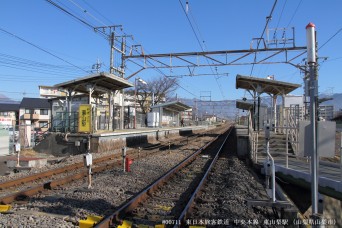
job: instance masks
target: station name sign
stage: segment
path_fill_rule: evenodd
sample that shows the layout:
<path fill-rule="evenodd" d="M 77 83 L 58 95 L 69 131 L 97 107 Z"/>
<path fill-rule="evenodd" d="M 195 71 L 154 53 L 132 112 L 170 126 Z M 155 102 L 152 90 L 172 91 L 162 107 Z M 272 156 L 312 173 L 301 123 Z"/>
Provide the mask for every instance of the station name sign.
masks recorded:
<path fill-rule="evenodd" d="M 84 104 L 79 106 L 79 115 L 78 128 L 78 132 L 91 132 L 91 124 L 92 120 L 91 115 L 91 105 L 86 105 Z"/>

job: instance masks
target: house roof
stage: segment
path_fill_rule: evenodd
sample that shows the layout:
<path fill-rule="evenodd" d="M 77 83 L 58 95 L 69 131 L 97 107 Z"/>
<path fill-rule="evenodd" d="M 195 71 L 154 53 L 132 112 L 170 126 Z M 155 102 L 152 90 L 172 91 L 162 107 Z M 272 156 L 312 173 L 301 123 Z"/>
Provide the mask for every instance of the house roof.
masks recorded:
<path fill-rule="evenodd" d="M 166 110 L 174 111 L 179 112 L 184 111 L 190 109 L 191 109 L 191 107 L 178 101 L 171 101 L 173 102 L 164 103 L 152 106 L 151 105 L 152 110 L 153 108 L 157 108 L 161 107 Z"/>
<path fill-rule="evenodd" d="M 51 105 L 48 99 L 38 98 L 23 98 L 20 104 L 20 108 L 37 109 L 35 108 L 50 109 L 51 107 Z"/>
<path fill-rule="evenodd" d="M 20 104 L 15 104 L 1 103 L 0 106 L 0 111 L 19 111 L 19 108 Z"/>

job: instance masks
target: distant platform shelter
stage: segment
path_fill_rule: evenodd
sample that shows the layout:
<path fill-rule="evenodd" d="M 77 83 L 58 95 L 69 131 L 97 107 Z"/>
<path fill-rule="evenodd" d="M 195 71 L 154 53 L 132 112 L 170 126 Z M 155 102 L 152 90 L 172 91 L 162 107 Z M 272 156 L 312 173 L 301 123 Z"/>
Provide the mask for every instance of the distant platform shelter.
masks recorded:
<path fill-rule="evenodd" d="M 151 107 L 152 113 L 149 114 L 148 122 L 148 126 L 154 127 L 173 126 L 180 126 L 180 120 L 181 116 L 180 113 L 185 111 L 191 109 L 191 107 L 178 101 L 171 101 L 173 102 L 169 102 L 152 106 Z"/>

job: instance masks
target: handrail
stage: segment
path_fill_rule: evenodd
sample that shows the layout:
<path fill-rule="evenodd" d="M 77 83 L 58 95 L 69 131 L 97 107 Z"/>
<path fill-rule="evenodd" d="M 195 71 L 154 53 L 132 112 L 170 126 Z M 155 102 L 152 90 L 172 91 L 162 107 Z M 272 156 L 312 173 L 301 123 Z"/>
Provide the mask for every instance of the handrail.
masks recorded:
<path fill-rule="evenodd" d="M 297 120 L 294 115 L 292 115 L 289 111 L 289 109 L 286 110 L 287 114 L 287 120 L 288 134 L 290 139 L 290 143 L 295 154 L 297 154 L 298 150 L 298 127 Z"/>
<path fill-rule="evenodd" d="M 257 152 L 258 140 L 258 136 L 257 132 L 254 131 L 253 126 L 253 121 L 252 114 L 253 113 L 249 112 L 248 119 L 248 132 L 250 144 L 251 152 L 251 159 L 257 162 Z"/>

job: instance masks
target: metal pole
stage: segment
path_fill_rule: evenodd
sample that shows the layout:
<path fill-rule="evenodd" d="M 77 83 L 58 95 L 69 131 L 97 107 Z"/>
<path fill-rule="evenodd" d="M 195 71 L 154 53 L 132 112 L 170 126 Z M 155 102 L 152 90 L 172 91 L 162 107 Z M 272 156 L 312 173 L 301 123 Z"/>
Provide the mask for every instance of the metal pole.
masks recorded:
<path fill-rule="evenodd" d="M 120 129 L 124 129 L 124 109 L 125 105 L 124 98 L 124 94 L 123 90 L 119 91 L 121 92 L 121 97 L 122 105 L 119 111 L 120 111 Z"/>
<path fill-rule="evenodd" d="M 91 146 L 91 135 L 88 135 L 88 146 L 87 151 L 88 149 L 87 156 L 89 160 L 89 163 L 87 169 L 88 167 L 88 188 L 91 188 L 92 186 L 92 175 L 91 177 L 92 171 L 92 156 L 90 152 Z"/>
<path fill-rule="evenodd" d="M 254 91 L 254 95 L 253 99 L 254 97 L 253 112 L 253 130 L 256 131 L 256 115 L 255 117 L 256 113 L 256 95 Z"/>
<path fill-rule="evenodd" d="M 110 73 L 113 74 L 114 72 L 114 32 L 112 32 L 110 38 L 111 43 L 110 58 Z"/>
<path fill-rule="evenodd" d="M 274 117 L 274 131 L 276 134 L 277 130 L 277 95 L 274 95 L 273 97 L 273 101 Z"/>
<path fill-rule="evenodd" d="M 138 147 L 138 161 L 137 165 L 139 165 L 140 156 L 141 148 L 142 147 Z"/>
<path fill-rule="evenodd" d="M 136 111 L 137 107 L 136 109 L 137 94 L 137 79 L 135 79 L 135 88 L 134 103 L 134 109 L 135 113 L 134 118 L 134 129 L 136 129 L 136 121 L 137 109 Z"/>
<path fill-rule="evenodd" d="M 268 161 L 271 160 L 271 167 L 272 189 L 272 201 L 274 202 L 276 201 L 275 190 L 275 165 L 274 160 L 269 151 L 270 132 L 271 130 L 269 124 L 268 126 L 267 124 L 265 131 L 266 148 L 267 158 Z"/>
<path fill-rule="evenodd" d="M 286 118 L 287 122 L 285 130 L 286 132 L 286 168 L 288 168 L 288 129 L 289 131 L 288 127 L 289 129 L 288 123 L 289 113 L 287 109 L 286 111 L 286 116 L 287 116 Z"/>
<path fill-rule="evenodd" d="M 257 113 L 258 111 L 257 120 L 257 128 L 259 132 L 260 129 L 260 121 L 259 123 L 260 119 L 260 105 L 261 101 L 260 94 L 258 94 L 258 105 L 257 110 L 258 108 Z"/>
<path fill-rule="evenodd" d="M 169 148 L 169 155 L 171 152 L 171 142 L 169 140 L 168 144 Z"/>
<path fill-rule="evenodd" d="M 270 155 L 269 150 L 269 139 L 267 139 L 267 153 L 271 161 L 272 171 L 272 201 L 274 202 L 276 201 L 275 190 L 275 165 L 273 157 Z"/>
<path fill-rule="evenodd" d="M 340 174 L 341 178 L 340 180 L 342 183 L 342 130 L 340 133 Z"/>
<path fill-rule="evenodd" d="M 126 147 L 123 147 L 122 150 L 123 165 L 123 172 L 127 171 L 126 170 L 126 163 L 125 165 L 126 157 Z"/>
<path fill-rule="evenodd" d="M 315 29 L 315 24 L 310 23 L 306 26 L 307 36 L 307 50 L 309 70 L 310 80 L 309 84 L 310 98 L 310 110 L 311 144 L 311 186 L 312 208 L 312 215 L 318 214 L 318 181 L 317 166 L 318 162 L 316 134 L 316 100 L 317 82 L 315 73 L 316 67 L 316 52 Z"/>

